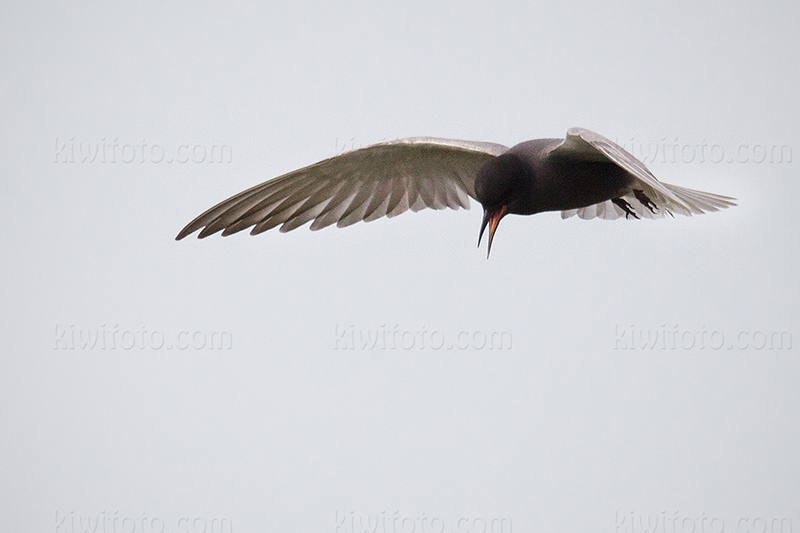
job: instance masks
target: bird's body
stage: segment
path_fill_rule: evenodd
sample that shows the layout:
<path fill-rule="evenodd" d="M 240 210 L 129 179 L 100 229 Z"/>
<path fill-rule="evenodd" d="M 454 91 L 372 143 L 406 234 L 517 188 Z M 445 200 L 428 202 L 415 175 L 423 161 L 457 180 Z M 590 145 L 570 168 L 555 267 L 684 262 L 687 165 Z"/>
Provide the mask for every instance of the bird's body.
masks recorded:
<path fill-rule="evenodd" d="M 632 176 L 613 162 L 594 162 L 552 157 L 547 157 L 547 153 L 563 142 L 563 139 L 538 139 L 517 144 L 500 157 L 517 157 L 529 169 L 528 180 L 530 189 L 523 197 L 518 210 L 509 209 L 510 214 L 528 215 L 548 211 L 559 211 L 584 207 L 624 195 L 629 188 Z"/>
<path fill-rule="evenodd" d="M 201 238 L 222 230 L 224 236 L 253 226 L 252 235 L 279 226 L 283 233 L 309 222 L 314 230 L 335 223 L 341 227 L 354 223 L 426 208 L 469 208 L 469 196 L 477 200 L 485 207 L 481 234 L 489 226 L 489 251 L 499 220 L 507 214 L 529 215 L 546 211 L 561 211 L 564 219 L 576 214 L 581 218 L 658 218 L 676 213 L 690 216 L 735 205 L 732 198 L 680 187 L 659 182 L 639 160 L 611 141 L 586 129 L 572 128 L 565 139 L 540 139 L 523 142 L 509 149 L 499 144 L 429 138 L 408 138 L 354 150 L 265 182 L 226 200 L 197 217 L 178 234 L 177 240 L 201 228 Z"/>

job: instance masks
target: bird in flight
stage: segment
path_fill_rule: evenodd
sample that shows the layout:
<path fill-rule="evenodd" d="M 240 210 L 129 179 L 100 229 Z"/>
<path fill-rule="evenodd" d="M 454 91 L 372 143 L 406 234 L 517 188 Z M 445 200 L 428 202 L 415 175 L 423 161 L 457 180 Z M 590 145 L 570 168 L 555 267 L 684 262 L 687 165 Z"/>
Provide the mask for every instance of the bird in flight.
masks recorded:
<path fill-rule="evenodd" d="M 281 232 L 290 231 L 310 222 L 312 231 L 334 224 L 341 227 L 386 216 L 393 217 L 408 210 L 469 208 L 471 197 L 483 205 L 484 214 L 477 244 L 488 226 L 488 257 L 496 230 L 501 219 L 508 214 L 528 215 L 548 211 L 561 211 L 562 219 L 576 215 L 582 219 L 659 218 L 676 213 L 691 216 L 736 205 L 733 198 L 659 182 L 642 162 L 618 145 L 602 136 L 582 128 L 571 128 L 564 139 L 540 139 L 523 142 L 510 148 L 495 143 L 416 137 L 381 143 L 353 150 L 288 173 L 248 189 L 214 206 L 189 223 L 177 236 L 177 241 L 200 229 L 199 239 L 220 232 L 225 236 L 253 226 L 252 236 L 279 226 Z"/>

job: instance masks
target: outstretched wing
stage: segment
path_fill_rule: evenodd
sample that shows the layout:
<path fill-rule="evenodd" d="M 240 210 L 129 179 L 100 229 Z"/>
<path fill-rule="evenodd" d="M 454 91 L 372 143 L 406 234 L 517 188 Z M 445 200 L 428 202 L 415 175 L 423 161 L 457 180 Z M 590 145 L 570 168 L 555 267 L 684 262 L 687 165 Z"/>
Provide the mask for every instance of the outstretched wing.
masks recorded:
<path fill-rule="evenodd" d="M 668 214 L 678 213 L 689 216 L 717 210 L 736 205 L 734 198 L 676 186 L 660 182 L 646 167 L 643 163 L 617 144 L 598 134 L 582 128 L 571 128 L 567 133 L 565 141 L 550 151 L 550 155 L 590 161 L 612 162 L 627 171 L 636 180 L 632 191 L 623 197 L 629 208 L 636 218 L 660 218 Z M 585 219 L 596 218 L 612 219 L 631 215 L 610 200 L 584 208 L 562 211 L 562 218 L 567 218 L 576 214 Z"/>
<path fill-rule="evenodd" d="M 178 240 L 202 228 L 199 239 L 221 231 L 223 236 L 254 226 L 250 233 L 254 235 L 278 226 L 281 232 L 291 231 L 312 220 L 311 229 L 316 230 L 336 223 L 340 228 L 361 221 L 370 221 L 384 216 L 393 217 L 408 210 L 417 211 L 422 209 L 469 208 L 469 196 L 475 197 L 474 182 L 478 170 L 484 163 L 509 150 L 500 144 L 418 137 L 382 143 L 347 152 L 265 182 L 229 198 L 197 217 L 177 235 Z"/>

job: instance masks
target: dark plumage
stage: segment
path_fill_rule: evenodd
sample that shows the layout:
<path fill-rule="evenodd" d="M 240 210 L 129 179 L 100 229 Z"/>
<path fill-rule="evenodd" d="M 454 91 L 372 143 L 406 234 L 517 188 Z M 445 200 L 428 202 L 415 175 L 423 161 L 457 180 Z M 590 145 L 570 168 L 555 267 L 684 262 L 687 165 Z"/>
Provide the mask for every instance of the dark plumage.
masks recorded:
<path fill-rule="evenodd" d="M 335 223 L 340 227 L 385 216 L 393 217 L 409 209 L 416 211 L 425 208 L 469 208 L 469 197 L 476 199 L 485 209 L 480 235 L 489 226 L 489 251 L 499 221 L 507 214 L 529 215 L 545 211 L 561 211 L 564 219 L 576 214 L 581 218 L 658 218 L 676 213 L 690 216 L 735 205 L 733 198 L 684 188 L 659 182 L 639 160 L 611 141 L 586 129 L 572 128 L 564 139 L 541 139 L 523 142 L 509 149 L 499 144 L 430 138 L 408 138 L 354 150 L 270 180 L 229 198 L 193 220 L 175 238 L 180 239 L 200 229 L 200 239 L 221 230 L 225 236 L 253 226 L 252 235 L 279 226 L 284 233 L 311 221 L 312 231 Z"/>

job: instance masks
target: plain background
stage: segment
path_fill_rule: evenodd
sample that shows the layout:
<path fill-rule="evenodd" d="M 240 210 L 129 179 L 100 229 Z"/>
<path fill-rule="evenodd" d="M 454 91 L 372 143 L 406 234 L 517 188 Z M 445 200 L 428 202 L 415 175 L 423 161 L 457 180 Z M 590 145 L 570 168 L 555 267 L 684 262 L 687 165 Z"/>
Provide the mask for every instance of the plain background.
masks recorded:
<path fill-rule="evenodd" d="M 172 531 L 212 531 L 212 519 L 227 518 L 234 531 L 353 531 L 341 518 L 393 517 L 398 531 L 439 531 L 481 531 L 482 522 L 506 517 L 517 531 L 641 531 L 636 517 L 688 531 L 705 516 L 704 530 L 754 531 L 778 516 L 800 529 L 800 393 L 797 211 L 800 110 L 798 62 L 800 10 L 795 2 L 406 3 L 340 2 L 7 3 L 0 10 L 2 335 L 0 341 L 0 531 L 70 531 L 69 520 L 117 517 L 116 531 L 158 531 L 156 516 Z M 421 212 L 340 229 L 173 241 L 178 231 L 200 212 L 247 187 L 354 147 L 406 136 L 425 135 L 513 144 L 533 138 L 562 136 L 572 126 L 587 127 L 621 143 L 678 145 L 677 159 L 658 157 L 647 164 L 662 181 L 738 197 L 739 206 L 720 213 L 655 221 L 563 221 L 557 213 L 503 219 L 490 260 L 476 247 L 481 211 Z M 157 145 L 173 156 L 180 145 L 231 148 L 230 163 L 64 162 L 63 143 L 112 143 Z M 103 328 L 164 334 L 229 332 L 232 349 L 69 348 L 59 332 Z M 467 349 L 343 349 L 336 331 L 431 330 L 474 340 Z M 621 343 L 658 329 L 724 334 L 724 347 L 622 348 Z M 722 162 L 682 155 L 683 145 L 724 149 Z M 502 331 L 512 334 L 510 349 L 481 348 L 480 336 Z M 794 345 L 770 349 L 755 332 L 793 334 Z M 789 146 L 794 159 L 760 161 L 759 147 Z"/>

